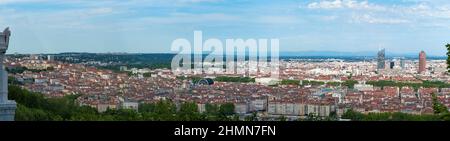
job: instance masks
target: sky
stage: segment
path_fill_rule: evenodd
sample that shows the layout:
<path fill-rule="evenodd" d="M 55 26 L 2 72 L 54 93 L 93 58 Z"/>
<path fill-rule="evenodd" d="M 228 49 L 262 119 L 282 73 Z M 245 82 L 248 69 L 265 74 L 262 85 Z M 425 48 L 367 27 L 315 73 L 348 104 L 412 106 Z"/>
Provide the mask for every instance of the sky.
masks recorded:
<path fill-rule="evenodd" d="M 72 52 L 92 52 L 96 53 L 115 52 L 144 53 L 169 53 L 172 41 L 179 38 L 185 38 L 193 42 L 194 31 L 198 30 L 203 31 L 203 39 L 216 38 L 222 40 L 239 38 L 246 39 L 275 38 L 280 39 L 280 52 L 314 51 L 373 52 L 385 47 L 387 52 L 398 53 L 419 53 L 422 49 L 430 55 L 444 56 L 446 52 L 444 45 L 450 42 L 450 2 L 446 0 L 94 0 L 0 0 L 0 28 L 11 27 L 12 35 L 8 53 L 49 53 Z"/>

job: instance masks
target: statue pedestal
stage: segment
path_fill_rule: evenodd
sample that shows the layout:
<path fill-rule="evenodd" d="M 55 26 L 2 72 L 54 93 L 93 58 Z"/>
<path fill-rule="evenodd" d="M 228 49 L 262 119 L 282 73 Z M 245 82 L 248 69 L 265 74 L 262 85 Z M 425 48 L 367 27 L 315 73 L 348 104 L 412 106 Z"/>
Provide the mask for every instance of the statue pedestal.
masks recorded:
<path fill-rule="evenodd" d="M 17 107 L 17 105 L 15 101 L 8 100 L 8 77 L 7 73 L 4 68 L 4 64 L 3 63 L 6 51 L 8 48 L 9 42 L 9 38 L 11 34 L 11 33 L 8 27 L 2 32 L 0 32 L 0 121 L 14 121 L 15 113 L 15 111 Z"/>
<path fill-rule="evenodd" d="M 17 107 L 17 105 L 15 101 L 8 100 L 8 77 L 7 73 L 4 68 L 4 64 L 3 63 L 6 51 L 8 49 L 9 43 L 9 39 L 11 35 L 9 28 L 7 28 L 2 32 L 0 32 L 0 121 L 14 121 L 15 117 L 15 111 Z"/>
<path fill-rule="evenodd" d="M 0 104 L 0 121 L 14 121 L 15 113 L 15 111 L 17 107 L 17 105 L 15 101 L 9 101 L 8 99 L 8 101 L 1 103 Z"/>

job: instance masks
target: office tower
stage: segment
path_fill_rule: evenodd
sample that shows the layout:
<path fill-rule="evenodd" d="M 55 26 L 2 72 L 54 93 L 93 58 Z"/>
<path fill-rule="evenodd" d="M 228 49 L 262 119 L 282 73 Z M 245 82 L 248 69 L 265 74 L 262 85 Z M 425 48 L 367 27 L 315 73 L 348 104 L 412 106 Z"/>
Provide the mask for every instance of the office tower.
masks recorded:
<path fill-rule="evenodd" d="M 395 63 L 396 62 L 392 61 L 390 63 L 390 69 L 393 69 L 395 65 Z"/>
<path fill-rule="evenodd" d="M 422 73 L 426 71 L 426 53 L 423 51 L 421 51 L 419 55 L 419 66 L 418 73 Z"/>
<path fill-rule="evenodd" d="M 48 61 L 54 61 L 54 56 L 52 55 L 48 55 L 47 58 Z"/>
<path fill-rule="evenodd" d="M 385 69 L 385 49 L 382 49 L 378 52 L 377 57 L 377 69 Z"/>
<path fill-rule="evenodd" d="M 405 67 L 405 60 L 403 59 L 400 60 L 400 65 L 401 69 L 404 69 Z"/>

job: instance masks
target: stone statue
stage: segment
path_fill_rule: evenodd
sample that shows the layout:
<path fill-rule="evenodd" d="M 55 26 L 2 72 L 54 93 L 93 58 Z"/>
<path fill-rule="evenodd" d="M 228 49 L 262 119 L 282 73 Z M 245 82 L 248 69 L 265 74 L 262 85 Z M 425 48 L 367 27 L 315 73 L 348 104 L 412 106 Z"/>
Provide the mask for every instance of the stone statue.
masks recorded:
<path fill-rule="evenodd" d="M 2 32 L 0 32 L 0 121 L 14 121 L 15 112 L 16 108 L 16 102 L 14 101 L 8 100 L 8 75 L 6 71 L 3 63 L 5 56 L 6 51 L 8 48 L 9 44 L 9 40 L 11 33 L 8 27 Z"/>

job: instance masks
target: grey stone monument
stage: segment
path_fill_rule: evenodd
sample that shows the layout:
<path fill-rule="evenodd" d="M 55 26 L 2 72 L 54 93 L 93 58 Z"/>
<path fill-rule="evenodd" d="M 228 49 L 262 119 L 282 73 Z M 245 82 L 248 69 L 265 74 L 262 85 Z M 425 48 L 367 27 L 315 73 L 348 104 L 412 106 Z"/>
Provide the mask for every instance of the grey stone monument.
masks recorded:
<path fill-rule="evenodd" d="M 0 32 L 0 121 L 14 121 L 16 106 L 16 102 L 14 101 L 8 100 L 8 76 L 3 63 L 6 51 L 8 48 L 9 42 L 9 38 L 11 34 L 11 33 L 8 27 L 2 32 Z"/>

